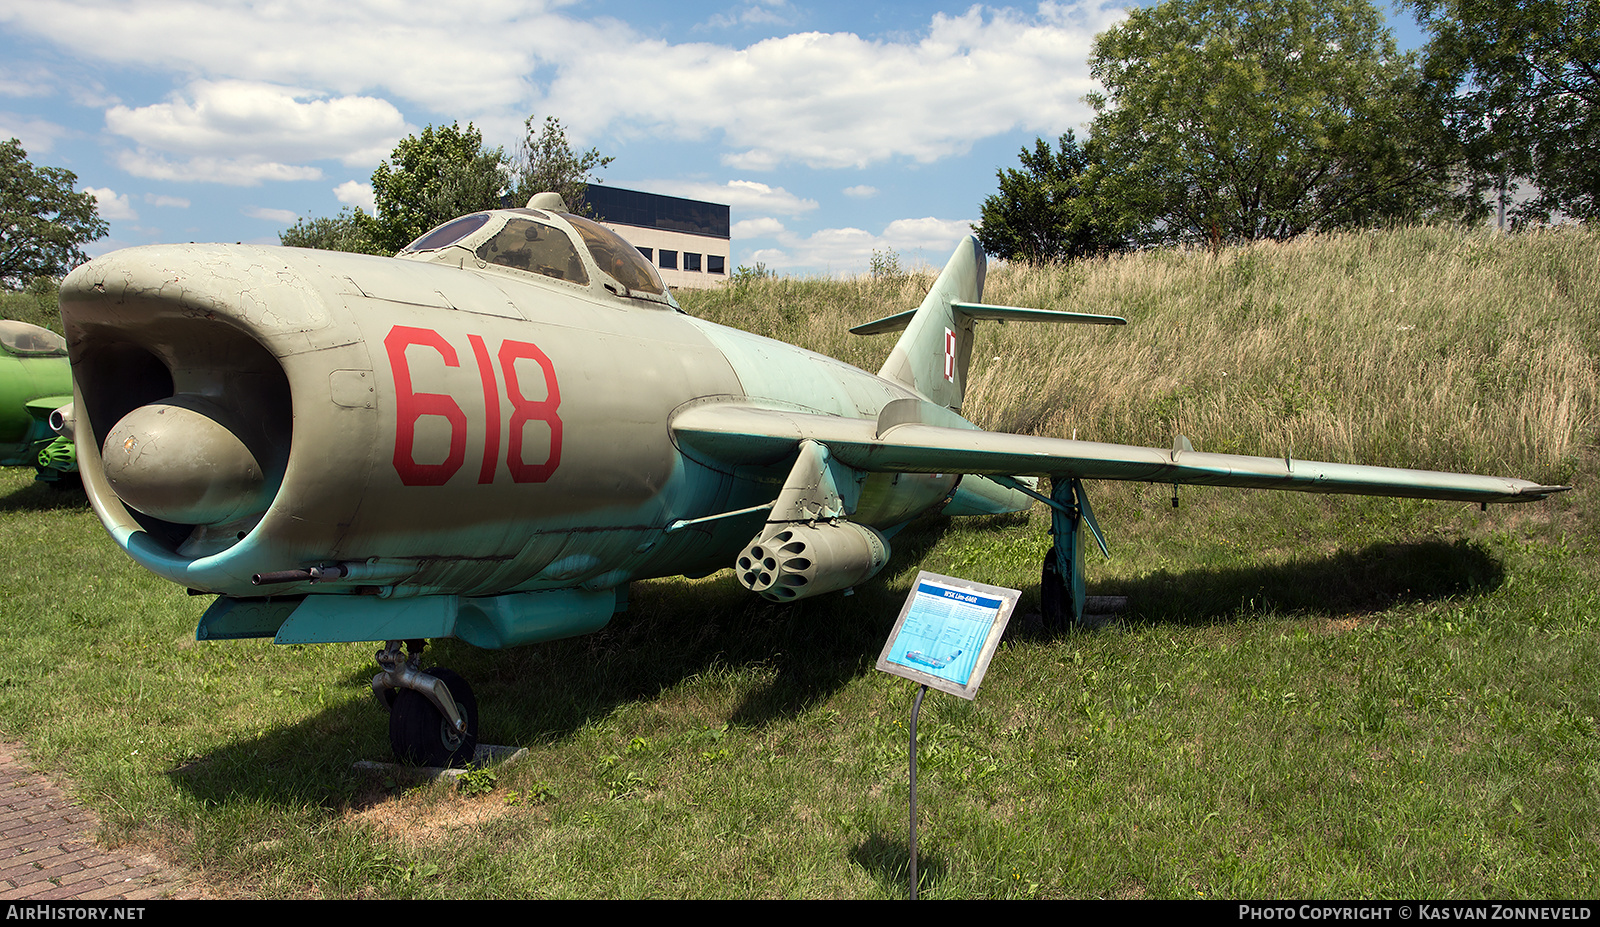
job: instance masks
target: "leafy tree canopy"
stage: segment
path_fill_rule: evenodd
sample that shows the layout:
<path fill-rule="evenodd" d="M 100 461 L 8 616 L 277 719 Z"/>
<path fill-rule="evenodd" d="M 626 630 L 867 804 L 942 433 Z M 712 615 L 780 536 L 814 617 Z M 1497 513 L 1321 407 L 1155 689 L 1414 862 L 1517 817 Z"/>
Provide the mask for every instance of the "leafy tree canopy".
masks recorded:
<path fill-rule="evenodd" d="M 1415 219 L 1454 205 L 1453 152 L 1412 57 L 1399 55 L 1378 11 L 1368 0 L 1168 0 L 1152 8 L 1133 9 L 1125 22 L 1097 37 L 1090 70 L 1107 92 L 1087 98 L 1097 112 L 1091 131 L 1095 193 L 1139 221 L 1145 240 L 1213 242 L 1289 238 L 1307 231 Z"/>
<path fill-rule="evenodd" d="M 372 238 L 377 247 L 388 253 L 396 252 L 431 228 L 464 214 L 499 207 L 509 188 L 508 164 L 503 148 L 485 148 L 480 131 L 470 123 L 464 130 L 454 123 L 448 127 L 426 127 L 420 135 L 403 138 L 371 177 L 377 211 Z"/>
<path fill-rule="evenodd" d="M 334 218 L 321 217 L 297 219 L 293 226 L 279 234 L 280 243 L 285 246 L 374 254 L 386 253 L 373 241 L 377 230 L 374 219 L 363 210 L 345 208 Z"/>
<path fill-rule="evenodd" d="M 585 192 L 593 171 L 602 170 L 614 161 L 614 157 L 602 157 L 594 147 L 580 154 L 574 153 L 563 126 L 556 117 L 548 116 L 542 124 L 536 124 L 536 117 L 530 115 L 525 122 L 525 134 L 519 153 L 512 167 L 515 205 L 524 205 L 533 194 L 549 191 L 560 194 L 570 209 L 579 214 L 585 214 Z"/>
<path fill-rule="evenodd" d="M 485 147 L 480 131 L 473 126 L 426 127 L 420 134 L 402 139 L 371 177 L 377 215 L 369 216 L 361 210 L 344 210 L 335 218 L 301 219 L 279 235 L 283 245 L 390 255 L 438 224 L 471 212 L 524 204 L 533 194 L 549 190 L 560 193 L 573 211 L 584 212 L 584 194 L 592 173 L 609 165 L 615 159 L 601 156 L 595 148 L 575 154 L 559 120 L 549 116 L 540 124 L 530 115 L 519 154 L 514 161 L 500 148 Z"/>
<path fill-rule="evenodd" d="M 88 259 L 81 247 L 108 234 L 109 225 L 98 215 L 96 201 L 92 194 L 74 191 L 78 179 L 73 172 L 59 168 L 33 166 L 19 140 L 14 138 L 0 145 L 0 284 L 9 290 L 26 286 L 39 277 L 60 277 Z"/>
<path fill-rule="evenodd" d="M 1089 158 L 1070 131 L 1060 137 L 1054 152 L 1043 138 L 1036 139 L 1033 150 L 1022 149 L 1019 156 L 1024 169 L 1006 168 L 997 170 L 1000 191 L 984 201 L 977 235 L 985 251 L 1004 260 L 1037 263 L 1067 260 L 1122 249 L 1126 240 L 1112 228 L 1116 221 L 1097 206 L 1085 187 Z"/>
<path fill-rule="evenodd" d="M 1450 122 L 1466 145 L 1476 175 L 1483 186 L 1502 185 L 1519 177 L 1533 180 L 1538 194 L 1517 210 L 1523 218 L 1547 219 L 1555 211 L 1586 220 L 1600 214 L 1600 0 L 1409 0 L 1421 23 L 1431 34 L 1424 67 L 1427 78 L 1454 96 Z"/>

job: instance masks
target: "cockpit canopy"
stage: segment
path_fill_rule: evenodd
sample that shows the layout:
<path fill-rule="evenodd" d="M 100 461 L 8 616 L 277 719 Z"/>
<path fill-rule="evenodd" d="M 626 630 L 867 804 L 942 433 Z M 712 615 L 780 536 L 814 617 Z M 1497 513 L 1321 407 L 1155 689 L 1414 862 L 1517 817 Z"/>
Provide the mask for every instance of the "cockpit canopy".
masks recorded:
<path fill-rule="evenodd" d="M 455 248 L 470 251 L 479 268 L 507 268 L 587 288 L 596 283 L 611 294 L 678 307 L 650 261 L 645 260 L 638 250 L 614 232 L 592 220 L 569 213 L 523 208 L 474 213 L 442 224 L 404 247 L 396 257 L 454 264 L 466 258 Z"/>
<path fill-rule="evenodd" d="M 67 356 L 68 352 L 65 340 L 59 335 L 38 326 L 16 320 L 0 320 L 0 349 L 17 356 Z"/>

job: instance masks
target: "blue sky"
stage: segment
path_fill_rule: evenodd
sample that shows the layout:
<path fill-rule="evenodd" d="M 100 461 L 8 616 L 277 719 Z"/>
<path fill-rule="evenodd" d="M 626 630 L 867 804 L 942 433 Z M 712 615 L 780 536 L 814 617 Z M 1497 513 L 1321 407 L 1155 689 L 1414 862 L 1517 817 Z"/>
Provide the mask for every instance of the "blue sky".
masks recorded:
<path fill-rule="evenodd" d="M 1067 0 L 1006 6 L 932 2 L 805 3 L 771 0 L 676 4 L 630 0 L 480 0 L 469 5 L 387 0 L 0 0 L 0 138 L 19 137 L 35 164 L 66 167 L 96 196 L 112 233 L 89 248 L 91 254 L 158 241 L 272 242 L 298 216 L 334 215 L 344 205 L 370 205 L 369 175 L 398 139 L 427 125 L 474 122 L 490 143 L 515 149 L 528 115 L 559 117 L 576 143 L 615 157 L 600 182 L 730 204 L 734 224 L 733 265 L 763 262 L 783 274 L 840 274 L 865 272 L 874 250 L 893 250 L 907 266 L 941 263 L 995 189 L 995 172 L 1035 139 L 1083 129 L 1092 114 L 1081 98 L 1093 88 L 1086 63 L 1094 35 L 1122 20 L 1125 0 Z M 1420 42 L 1409 18 L 1390 18 L 1403 49 Z"/>

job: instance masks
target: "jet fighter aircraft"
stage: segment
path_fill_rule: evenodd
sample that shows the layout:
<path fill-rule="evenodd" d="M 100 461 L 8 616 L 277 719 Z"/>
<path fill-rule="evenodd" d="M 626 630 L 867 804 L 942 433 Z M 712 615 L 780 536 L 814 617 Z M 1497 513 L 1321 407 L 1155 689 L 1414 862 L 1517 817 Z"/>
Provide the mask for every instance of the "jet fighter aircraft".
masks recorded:
<path fill-rule="evenodd" d="M 1082 481 L 1111 479 L 1495 502 L 1539 500 L 1563 488 L 1504 478 L 1201 453 L 1181 437 L 1170 450 L 984 432 L 960 416 L 976 322 L 987 319 L 1121 325 L 1119 318 L 983 304 L 985 258 L 975 239 L 962 241 L 920 307 L 857 327 L 860 333 L 902 332 L 878 375 L 784 344 L 685 315 L 648 261 L 619 236 L 541 193 L 524 208 L 477 212 L 432 229 L 393 258 L 233 244 L 149 246 L 113 252 L 77 269 L 62 283 L 61 300 L 75 380 L 75 434 L 86 493 L 113 538 L 140 564 L 175 583 L 218 596 L 198 623 L 199 639 L 272 637 L 279 643 L 386 641 L 372 688 L 389 708 L 391 742 L 400 757 L 431 766 L 471 760 L 478 709 L 466 683 L 450 670 L 420 668 L 425 639 L 453 637 L 494 649 L 594 632 L 623 607 L 631 580 L 732 568 L 740 584 L 781 603 L 864 583 L 888 562 L 892 533 L 924 513 L 977 514 L 1022 510 L 1040 499 L 1052 508 L 1054 542 L 1041 581 L 1047 620 L 1082 617 L 1084 533 L 1103 544 Z"/>
<path fill-rule="evenodd" d="M 8 319 L 0 321 L 0 466 L 34 466 L 38 480 L 58 486 L 69 485 L 76 468 L 72 443 L 51 432 L 50 414 L 71 400 L 72 381 L 65 341 L 57 334 L 33 324 Z"/>

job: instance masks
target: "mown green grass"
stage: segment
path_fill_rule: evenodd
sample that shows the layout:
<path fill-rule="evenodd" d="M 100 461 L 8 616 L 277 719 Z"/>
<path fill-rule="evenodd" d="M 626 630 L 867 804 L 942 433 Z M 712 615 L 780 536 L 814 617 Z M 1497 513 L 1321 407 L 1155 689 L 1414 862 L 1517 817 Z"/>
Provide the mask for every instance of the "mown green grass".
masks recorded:
<path fill-rule="evenodd" d="M 1553 501 L 1484 511 L 1458 504 L 1186 488 L 1173 510 L 1168 486 L 1091 486 L 1114 559 L 1090 558 L 1090 593 L 1131 597 L 1122 622 L 1049 638 L 1034 619 L 1046 516 L 921 522 L 897 536 L 891 567 L 855 592 L 779 607 L 748 596 L 728 575 L 636 584 L 629 610 L 598 635 L 499 653 L 441 641 L 429 655 L 474 682 L 487 741 L 529 748 L 529 760 L 478 779 L 476 794 L 353 772 L 353 760 L 386 756 L 385 718 L 368 691 L 374 645 L 281 648 L 258 642 L 195 644 L 192 627 L 207 602 L 141 572 L 115 548 L 81 500 L 33 485 L 20 470 L 0 475 L 0 735 L 25 742 L 42 766 L 66 774 L 106 822 L 106 840 L 149 847 L 198 870 L 218 892 L 271 897 L 903 897 L 907 860 L 906 727 L 914 686 L 871 668 L 918 568 L 1023 589 L 1020 613 L 975 702 L 931 693 L 919 719 L 919 861 L 923 897 L 1593 897 L 1600 799 L 1600 552 L 1594 517 L 1596 302 L 1600 239 L 1590 234 L 1491 239 L 1410 230 L 1221 254 L 1169 253 L 1043 270 L 992 270 L 989 301 L 1128 314 L 1125 330 L 986 326 L 990 405 L 1037 431 L 1168 446 L 1179 428 L 1204 448 L 1268 454 L 1286 433 L 1311 442 L 1306 457 L 1482 470 L 1577 485 Z M 847 338 L 846 327 L 917 303 L 926 276 L 873 281 L 767 281 L 683 300 L 691 309 L 877 368 L 890 340 Z M 1413 329 L 1381 328 L 1386 280 L 1407 291 Z M 1471 386 L 1467 398 L 1408 405 L 1441 370 Z M 1572 401 L 1561 416 L 1506 410 L 1565 389 Z M 1039 409 L 1000 389 L 1002 368 L 1039 397 Z M 1249 399 L 1300 370 L 1299 392 Z M 1573 355 L 1546 364 L 1534 347 L 1560 343 Z M 1347 381 L 1348 365 L 1394 354 Z"/>

